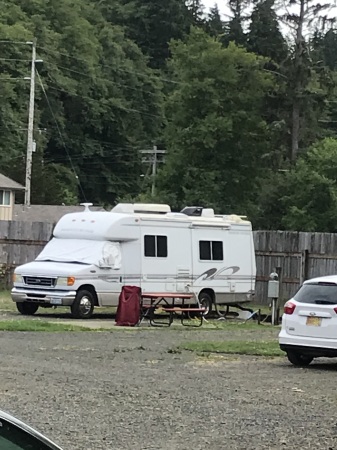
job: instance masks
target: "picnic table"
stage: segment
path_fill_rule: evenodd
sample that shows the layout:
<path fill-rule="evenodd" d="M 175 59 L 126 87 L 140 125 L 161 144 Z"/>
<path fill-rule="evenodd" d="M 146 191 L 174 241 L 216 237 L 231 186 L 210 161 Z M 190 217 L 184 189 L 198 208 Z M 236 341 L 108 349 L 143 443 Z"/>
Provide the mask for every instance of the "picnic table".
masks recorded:
<path fill-rule="evenodd" d="M 205 311 L 205 308 L 200 307 L 198 300 L 196 307 L 185 305 L 185 301 L 196 298 L 193 293 L 189 293 L 147 292 L 149 293 L 143 292 L 141 295 L 141 315 L 139 324 L 145 319 L 149 320 L 151 326 L 169 326 L 173 323 L 174 315 L 179 314 L 182 325 L 187 326 L 201 326 L 203 322 L 203 315 Z M 165 315 L 167 320 L 163 321 L 155 317 L 155 312 L 157 309 L 169 314 Z M 191 318 L 191 314 L 195 315 L 199 319 L 197 325 L 191 325 L 186 321 Z M 179 305 L 176 304 L 179 299 Z"/>

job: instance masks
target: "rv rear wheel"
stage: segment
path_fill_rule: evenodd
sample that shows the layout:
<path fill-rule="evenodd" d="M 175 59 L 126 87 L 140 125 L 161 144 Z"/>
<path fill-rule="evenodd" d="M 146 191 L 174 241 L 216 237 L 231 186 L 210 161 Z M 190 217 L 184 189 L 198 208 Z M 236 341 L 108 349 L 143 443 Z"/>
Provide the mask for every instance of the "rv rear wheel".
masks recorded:
<path fill-rule="evenodd" d="M 23 302 L 19 302 L 15 304 L 19 312 L 24 315 L 34 315 L 38 309 L 39 307 L 39 305 L 35 303 Z"/>
<path fill-rule="evenodd" d="M 213 302 L 211 297 L 208 293 L 204 292 L 202 292 L 199 296 L 199 302 L 201 307 L 205 308 L 204 316 L 206 317 L 210 314 L 212 310 L 212 306 Z"/>
<path fill-rule="evenodd" d="M 94 309 L 94 298 L 93 294 L 89 291 L 84 290 L 80 290 L 77 294 L 73 304 L 71 306 L 71 312 L 74 318 L 81 319 L 87 319 L 91 317 Z"/>

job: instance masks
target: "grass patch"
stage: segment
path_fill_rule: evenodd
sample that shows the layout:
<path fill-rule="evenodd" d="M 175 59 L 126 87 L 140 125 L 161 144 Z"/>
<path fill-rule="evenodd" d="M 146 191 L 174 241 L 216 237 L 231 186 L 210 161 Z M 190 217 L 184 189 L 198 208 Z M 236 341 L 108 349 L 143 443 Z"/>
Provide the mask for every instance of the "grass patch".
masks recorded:
<path fill-rule="evenodd" d="M 16 311 L 16 306 L 12 299 L 11 300 L 10 292 L 8 291 L 0 291 L 0 311 Z"/>
<path fill-rule="evenodd" d="M 36 320 L 7 320 L 3 321 L 0 321 L 0 331 L 16 331 L 35 332 L 39 331 L 44 332 L 68 332 L 91 331 L 102 331 L 97 329 L 93 330 L 82 326 L 78 326 L 69 324 L 57 324 L 44 321 Z"/>
<path fill-rule="evenodd" d="M 274 341 L 232 341 L 214 342 L 210 341 L 190 342 L 185 343 L 178 346 L 177 350 L 186 350 L 195 352 L 199 354 L 219 353 L 264 356 L 268 356 L 272 357 L 285 355 L 280 349 L 278 342 L 273 340 Z"/>

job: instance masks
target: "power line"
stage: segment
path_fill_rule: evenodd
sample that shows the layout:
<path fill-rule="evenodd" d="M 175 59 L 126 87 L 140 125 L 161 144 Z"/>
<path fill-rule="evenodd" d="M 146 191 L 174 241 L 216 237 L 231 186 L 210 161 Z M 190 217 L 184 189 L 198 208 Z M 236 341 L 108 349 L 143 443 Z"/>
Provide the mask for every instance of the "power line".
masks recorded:
<path fill-rule="evenodd" d="M 159 76 L 153 75 L 147 75 L 143 73 L 142 72 L 138 72 L 134 70 L 129 70 L 120 68 L 103 63 L 96 63 L 97 66 L 109 68 L 113 70 L 127 73 L 139 75 L 143 77 L 145 75 L 150 79 L 152 78 L 153 80 L 170 83 L 179 85 L 180 84 L 182 85 L 187 83 L 166 79 Z M 65 53 L 53 50 L 48 49 L 44 47 L 38 47 L 41 49 L 47 52 L 48 53 L 59 54 L 57 55 L 63 56 L 79 61 L 84 62 L 91 65 L 91 63 L 85 59 L 76 57 Z M 145 68 L 149 69 L 147 66 Z"/>
<path fill-rule="evenodd" d="M 85 194 L 78 176 L 77 175 L 76 171 L 74 166 L 69 152 L 64 140 L 57 121 L 52 108 L 41 78 L 39 72 L 36 70 L 42 90 L 44 94 L 49 108 L 56 125 L 61 141 L 70 161 L 71 167 L 76 179 L 77 179 L 81 192 L 86 202 L 87 200 Z"/>
<path fill-rule="evenodd" d="M 25 41 L 20 41 L 4 40 L 0 40 L 0 43 L 15 44 L 20 44 L 24 45 L 31 44 L 31 42 Z"/>
<path fill-rule="evenodd" d="M 20 78 L 16 78 L 10 77 L 5 78 L 0 76 L 0 82 L 3 81 L 9 81 L 18 82 L 27 81 L 24 77 Z"/>
<path fill-rule="evenodd" d="M 136 155 L 126 155 L 123 153 L 117 153 L 119 154 L 110 155 L 105 157 L 101 155 L 86 156 L 80 155 L 76 156 L 72 156 L 72 161 L 81 161 L 81 166 L 90 165 L 92 166 L 97 165 L 104 165 L 114 163 L 122 164 L 121 159 L 123 157 L 123 163 L 137 163 L 141 162 L 140 159 L 136 157 Z M 65 157 L 54 157 L 51 155 L 45 155 L 44 158 L 50 162 L 62 162 L 68 159 Z M 89 159 L 96 159 L 99 156 L 99 160 L 94 161 Z M 132 156 L 129 159 L 128 156 Z"/>
<path fill-rule="evenodd" d="M 118 83 L 108 79 L 91 74 L 86 74 L 77 70 L 71 69 L 64 66 L 59 65 L 59 64 L 47 62 L 50 64 L 54 66 L 67 71 L 78 74 L 91 79 L 101 80 L 111 84 L 131 90 L 144 93 L 155 96 L 158 94 L 150 91 L 147 91 L 143 89 L 131 87 L 127 85 Z"/>
<path fill-rule="evenodd" d="M 56 88 L 52 86 L 48 83 L 47 85 L 49 89 L 55 90 L 61 92 L 81 98 L 90 100 L 91 102 L 103 104 L 101 103 L 104 102 L 108 103 L 108 100 L 104 99 L 100 100 L 96 100 L 91 97 L 71 92 L 64 90 L 65 89 Z M 107 106 L 112 106 L 117 108 L 126 112 L 133 112 L 141 114 L 150 117 L 155 118 L 159 118 L 163 121 L 163 116 L 151 114 L 144 111 L 132 108 L 127 108 L 123 106 L 113 103 L 114 104 L 110 104 Z"/>
<path fill-rule="evenodd" d="M 32 61 L 30 59 L 26 59 L 12 58 L 0 58 L 0 61 L 19 61 L 28 62 Z"/>

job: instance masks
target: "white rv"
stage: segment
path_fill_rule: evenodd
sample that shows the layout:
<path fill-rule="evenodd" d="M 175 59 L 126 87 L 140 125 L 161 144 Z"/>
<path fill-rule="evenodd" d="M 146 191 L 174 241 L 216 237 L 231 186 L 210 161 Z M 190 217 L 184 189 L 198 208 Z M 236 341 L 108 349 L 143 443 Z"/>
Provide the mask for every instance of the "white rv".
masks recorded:
<path fill-rule="evenodd" d="M 140 286 L 143 292 L 194 293 L 197 300 L 210 311 L 215 303 L 230 305 L 249 302 L 254 294 L 256 267 L 251 222 L 235 215 L 226 216 L 215 215 L 213 210 L 193 207 L 186 208 L 180 213 L 173 213 L 168 205 L 138 204 L 119 204 L 109 212 L 91 212 L 87 203 L 83 212 L 67 214 L 60 219 L 54 230 L 52 239 L 34 261 L 16 268 L 11 296 L 21 314 L 33 315 L 39 307 L 70 306 L 72 315 L 77 318 L 90 318 L 95 307 L 117 306 L 123 284 Z"/>

